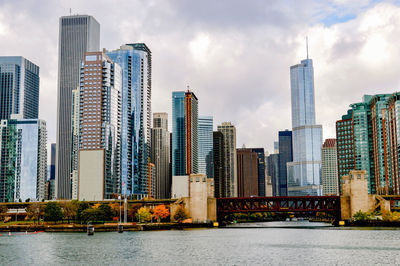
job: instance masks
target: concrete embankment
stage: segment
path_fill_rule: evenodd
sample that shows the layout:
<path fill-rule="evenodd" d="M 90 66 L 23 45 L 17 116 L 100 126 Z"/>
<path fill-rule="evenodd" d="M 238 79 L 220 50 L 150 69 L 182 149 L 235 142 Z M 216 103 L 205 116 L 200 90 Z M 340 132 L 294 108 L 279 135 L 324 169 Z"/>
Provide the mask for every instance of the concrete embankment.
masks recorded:
<path fill-rule="evenodd" d="M 36 231 L 55 232 L 86 232 L 88 226 L 84 224 L 17 224 L 10 225 L 0 225 L 0 232 L 26 232 L 24 231 L 32 232 Z M 180 230 L 192 228 L 202 228 L 213 227 L 212 224 L 202 223 L 149 223 L 147 224 L 123 224 L 124 231 L 141 231 L 164 230 Z M 94 226 L 96 232 L 100 232 L 117 231 L 117 224 L 95 224 Z"/>

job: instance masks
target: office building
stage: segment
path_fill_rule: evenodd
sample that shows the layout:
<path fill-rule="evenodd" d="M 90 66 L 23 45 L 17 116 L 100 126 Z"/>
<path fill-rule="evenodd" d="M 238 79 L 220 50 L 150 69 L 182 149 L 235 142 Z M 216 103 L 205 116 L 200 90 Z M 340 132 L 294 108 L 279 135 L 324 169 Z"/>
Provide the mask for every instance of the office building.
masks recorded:
<path fill-rule="evenodd" d="M 198 100 L 194 93 L 189 91 L 186 92 L 182 91 L 172 93 L 172 126 L 173 130 L 172 147 L 172 166 L 173 176 L 180 176 L 187 175 L 198 172 Z"/>
<path fill-rule="evenodd" d="M 0 131 L 1 140 L 0 145 L 0 202 L 37 201 L 41 201 L 45 199 L 45 184 L 47 177 L 47 134 L 45 121 L 36 119 L 22 119 L 22 115 L 12 115 L 10 120 L 1 120 Z"/>
<path fill-rule="evenodd" d="M 312 195 L 317 196 L 322 195 L 321 176 L 321 159 L 322 137 L 322 125 L 315 125 L 315 116 L 314 77 L 312 60 L 307 58 L 299 64 L 290 67 L 291 89 L 292 119 L 293 162 L 288 163 L 288 196 L 299 196 Z"/>
<path fill-rule="evenodd" d="M 55 173 L 56 155 L 56 143 L 52 143 L 51 145 L 50 166 L 50 176 L 48 182 L 48 189 L 47 198 L 45 199 L 51 200 L 55 199 Z"/>
<path fill-rule="evenodd" d="M 279 174 L 278 172 L 279 178 L 278 182 L 279 184 L 279 188 L 278 195 L 281 196 L 286 196 L 288 195 L 287 188 L 288 190 L 287 179 L 287 163 L 291 162 L 293 161 L 292 142 L 292 131 L 286 130 L 284 131 L 279 131 L 278 135 L 279 137 Z"/>
<path fill-rule="evenodd" d="M 272 195 L 275 196 L 280 196 L 279 176 L 279 154 L 270 154 L 267 158 L 267 176 L 269 176 L 271 181 L 272 191 Z"/>
<path fill-rule="evenodd" d="M 71 122 L 72 126 L 71 130 L 72 134 L 71 147 L 71 187 L 72 199 L 78 199 L 78 182 L 79 160 L 79 142 L 80 120 L 80 87 L 72 91 L 72 105 Z"/>
<path fill-rule="evenodd" d="M 341 120 L 336 121 L 336 133 L 337 159 L 338 173 L 338 177 L 339 183 L 342 176 L 347 176 L 351 170 L 355 170 L 354 143 L 354 128 L 352 116 L 353 116 L 351 108 L 347 114 L 343 115 Z M 339 191 L 341 195 L 341 187 L 339 184 Z"/>
<path fill-rule="evenodd" d="M 259 185 L 258 178 L 258 162 L 257 153 L 250 149 L 244 148 L 240 148 L 242 149 L 237 149 L 237 179 L 238 181 L 237 186 L 238 190 L 237 195 L 239 197 L 253 197 L 259 195 L 258 189 Z"/>
<path fill-rule="evenodd" d="M 122 70 L 119 65 L 115 63 L 107 56 L 101 52 L 87 52 L 84 59 L 81 64 L 80 73 L 81 86 L 80 87 L 79 141 L 78 186 L 78 200 L 97 200 L 110 199 L 120 192 L 120 149 L 121 105 Z"/>
<path fill-rule="evenodd" d="M 265 161 L 265 157 L 264 148 L 252 148 L 251 151 L 256 153 L 257 155 L 257 162 L 258 190 L 258 196 L 263 197 L 267 196 L 266 195 L 266 171 L 265 166 L 266 168 Z"/>
<path fill-rule="evenodd" d="M 154 197 L 158 199 L 167 199 L 171 197 L 171 181 L 172 183 L 170 172 L 170 133 L 168 130 L 168 113 L 153 113 L 153 125 L 151 137 L 152 145 L 151 160 L 155 167 L 155 192 Z"/>
<path fill-rule="evenodd" d="M 226 182 L 224 182 L 224 189 L 227 197 L 237 197 L 237 166 L 236 143 L 236 129 L 234 125 L 229 122 L 224 122 L 216 128 L 217 130 L 223 134 L 224 146 L 224 154 L 225 158 L 224 167 L 224 174 Z"/>
<path fill-rule="evenodd" d="M 39 103 L 39 67 L 23 57 L 19 56 L 0 56 L 0 120 L 6 120 L 11 118 L 11 114 L 21 114 L 23 119 L 38 119 Z"/>
<path fill-rule="evenodd" d="M 400 189 L 398 167 L 398 138 L 397 121 L 399 116 L 397 115 L 398 93 L 391 94 L 364 95 L 362 102 L 351 104 L 351 108 L 345 116 L 336 123 L 339 179 L 351 170 L 365 170 L 365 175 L 368 185 L 368 194 L 400 194 Z M 349 162 L 346 169 L 342 170 L 341 164 Z"/>
<path fill-rule="evenodd" d="M 135 43 L 123 45 L 118 49 L 106 52 L 110 59 L 121 66 L 123 72 L 122 89 L 121 148 L 121 193 L 124 195 L 132 195 L 136 198 L 142 198 L 147 196 L 148 187 L 150 180 L 148 165 L 151 155 L 151 85 L 152 55 L 150 49 L 143 43 Z"/>
<path fill-rule="evenodd" d="M 57 145 L 56 176 L 56 197 L 59 199 L 71 199 L 72 195 L 71 182 L 71 169 L 72 125 L 71 121 L 72 115 L 72 91 L 80 87 L 79 75 L 80 71 L 80 64 L 84 57 L 84 53 L 88 51 L 98 51 L 100 48 L 100 25 L 92 16 L 82 15 L 74 15 L 72 16 L 64 16 L 59 19 L 59 43 L 58 66 L 58 80 L 57 103 L 57 124 L 56 141 Z"/>
<path fill-rule="evenodd" d="M 337 154 L 336 139 L 326 139 L 322 147 L 322 175 L 323 195 L 339 195 L 339 184 L 338 175 L 337 158 Z"/>
<path fill-rule="evenodd" d="M 215 197 L 218 198 L 222 197 L 226 197 L 226 190 L 225 192 L 226 184 L 226 180 L 224 162 L 225 164 L 224 143 L 223 134 L 218 131 L 214 131 L 213 134 L 213 171 L 214 171 L 213 175 L 214 179 Z"/>
<path fill-rule="evenodd" d="M 199 150 L 198 159 L 198 172 L 205 175 L 209 178 L 213 178 L 213 120 L 213 116 L 199 116 L 198 121 L 198 152 Z"/>

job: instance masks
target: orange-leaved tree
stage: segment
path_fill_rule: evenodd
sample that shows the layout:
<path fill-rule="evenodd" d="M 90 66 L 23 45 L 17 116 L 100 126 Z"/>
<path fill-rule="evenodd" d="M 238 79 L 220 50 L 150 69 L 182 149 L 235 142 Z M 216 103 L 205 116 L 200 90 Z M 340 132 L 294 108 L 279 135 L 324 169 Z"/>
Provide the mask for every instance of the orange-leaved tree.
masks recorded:
<path fill-rule="evenodd" d="M 157 222 L 160 222 L 161 219 L 165 219 L 170 215 L 169 210 L 165 205 L 159 205 L 153 209 L 153 215 L 157 220 Z"/>

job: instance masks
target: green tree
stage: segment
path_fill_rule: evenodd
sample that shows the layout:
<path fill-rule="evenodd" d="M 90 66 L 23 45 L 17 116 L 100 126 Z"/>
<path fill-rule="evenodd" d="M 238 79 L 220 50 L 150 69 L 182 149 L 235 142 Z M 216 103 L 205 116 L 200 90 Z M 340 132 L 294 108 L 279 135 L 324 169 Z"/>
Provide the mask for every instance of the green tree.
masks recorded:
<path fill-rule="evenodd" d="M 82 216 L 81 216 L 83 211 L 90 208 L 90 207 L 89 203 L 88 203 L 84 201 L 79 201 L 78 204 L 77 214 L 77 218 L 79 221 L 83 221 Z"/>
<path fill-rule="evenodd" d="M 144 221 L 147 222 L 151 221 L 152 217 L 152 215 L 149 209 L 144 207 L 142 207 L 137 211 L 136 216 L 139 221 L 140 222 Z"/>
<path fill-rule="evenodd" d="M 57 202 L 48 202 L 44 210 L 44 220 L 47 221 L 51 221 L 56 222 L 62 220 L 63 216 L 61 205 Z"/>
<path fill-rule="evenodd" d="M 25 209 L 27 214 L 26 219 L 27 219 L 39 222 L 40 219 L 43 215 L 43 205 L 39 203 L 32 203 Z"/>
<path fill-rule="evenodd" d="M 97 208 L 99 211 L 99 219 L 103 221 L 108 221 L 112 220 L 114 212 L 109 204 L 102 204 Z"/>
<path fill-rule="evenodd" d="M 181 205 L 180 205 L 175 212 L 173 218 L 174 216 L 174 218 L 177 222 L 181 222 L 189 217 L 188 216 L 186 209 Z"/>
<path fill-rule="evenodd" d="M 353 215 L 353 220 L 356 221 L 364 221 L 368 220 L 368 214 L 360 210 Z"/>
<path fill-rule="evenodd" d="M 99 221 L 102 215 L 102 211 L 97 208 L 88 208 L 84 210 L 83 210 L 81 214 L 81 220 L 84 222 L 95 221 Z"/>
<path fill-rule="evenodd" d="M 65 219 L 69 220 L 68 221 L 69 224 L 70 220 L 74 220 L 76 219 L 79 206 L 79 201 L 75 200 L 71 200 L 73 201 L 67 201 L 62 203 L 63 215 L 64 219 Z"/>

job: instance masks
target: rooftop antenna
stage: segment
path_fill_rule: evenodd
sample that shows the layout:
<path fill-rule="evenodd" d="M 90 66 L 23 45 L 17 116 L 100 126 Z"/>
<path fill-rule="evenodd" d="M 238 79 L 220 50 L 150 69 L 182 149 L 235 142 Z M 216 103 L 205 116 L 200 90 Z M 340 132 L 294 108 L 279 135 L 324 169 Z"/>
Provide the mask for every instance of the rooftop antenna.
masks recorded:
<path fill-rule="evenodd" d="M 71 16 L 72 12 L 72 9 L 71 8 L 68 10 L 71 12 L 69 12 Z"/>
<path fill-rule="evenodd" d="M 190 92 L 190 87 L 191 86 L 187 85 L 187 92 Z"/>
<path fill-rule="evenodd" d="M 306 47 L 307 59 L 309 59 L 308 46 L 308 36 L 306 36 Z"/>

